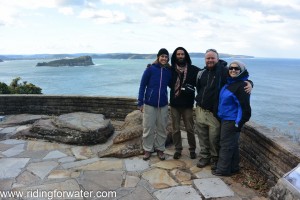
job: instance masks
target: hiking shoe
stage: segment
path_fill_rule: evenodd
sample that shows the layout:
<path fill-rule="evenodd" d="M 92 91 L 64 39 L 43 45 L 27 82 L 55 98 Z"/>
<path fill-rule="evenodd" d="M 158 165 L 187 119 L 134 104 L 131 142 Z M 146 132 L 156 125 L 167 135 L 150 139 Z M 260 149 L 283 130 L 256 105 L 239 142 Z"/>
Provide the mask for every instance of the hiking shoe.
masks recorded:
<path fill-rule="evenodd" d="M 174 159 L 179 159 L 181 157 L 181 153 L 179 152 L 175 152 L 173 156 Z"/>
<path fill-rule="evenodd" d="M 216 176 L 231 176 L 231 174 L 226 174 L 222 173 L 217 170 L 212 170 L 211 173 Z"/>
<path fill-rule="evenodd" d="M 143 158 L 143 160 L 147 160 L 151 157 L 151 153 L 149 151 L 145 151 Z"/>
<path fill-rule="evenodd" d="M 190 152 L 190 157 L 191 159 L 195 159 L 196 157 L 196 153 L 194 152 Z"/>
<path fill-rule="evenodd" d="M 202 168 L 208 165 L 209 165 L 210 161 L 210 159 L 208 158 L 201 158 L 197 164 L 197 167 Z"/>
<path fill-rule="evenodd" d="M 157 155 L 160 160 L 165 160 L 165 153 L 164 155 L 163 151 L 157 150 Z"/>
<path fill-rule="evenodd" d="M 212 160 L 211 163 L 211 170 L 216 170 L 217 168 L 217 162 L 219 161 L 215 160 Z"/>

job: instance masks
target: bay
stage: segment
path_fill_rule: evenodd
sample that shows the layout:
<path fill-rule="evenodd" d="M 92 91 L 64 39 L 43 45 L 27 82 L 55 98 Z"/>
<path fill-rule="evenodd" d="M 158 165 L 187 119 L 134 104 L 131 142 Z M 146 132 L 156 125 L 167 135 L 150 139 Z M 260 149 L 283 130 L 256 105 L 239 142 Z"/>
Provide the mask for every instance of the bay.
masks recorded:
<path fill-rule="evenodd" d="M 48 95 L 74 95 L 97 96 L 117 96 L 137 98 L 140 80 L 143 72 L 148 64 L 154 60 L 144 59 L 93 59 L 95 66 L 81 67 L 34 67 L 39 62 L 46 62 L 50 60 L 19 60 L 0 62 L 0 82 L 4 82 L 8 85 L 15 77 L 22 77 L 21 81 L 26 81 L 42 88 L 42 93 Z M 300 131 L 300 59 L 251 58 L 238 59 L 245 63 L 250 74 L 250 78 L 254 83 L 254 88 L 251 95 L 251 99 L 252 115 L 251 120 L 255 122 L 266 126 L 272 129 L 278 129 L 283 132 L 299 139 Z M 204 66 L 204 58 L 192 58 L 193 64 L 201 68 Z M 230 58 L 224 58 L 228 63 L 234 60 Z"/>

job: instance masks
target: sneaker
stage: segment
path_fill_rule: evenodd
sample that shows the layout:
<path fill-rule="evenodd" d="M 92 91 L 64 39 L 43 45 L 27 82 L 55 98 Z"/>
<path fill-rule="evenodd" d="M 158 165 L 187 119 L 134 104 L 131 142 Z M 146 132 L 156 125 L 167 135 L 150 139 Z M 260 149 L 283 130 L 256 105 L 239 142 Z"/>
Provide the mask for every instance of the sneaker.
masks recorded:
<path fill-rule="evenodd" d="M 209 165 L 210 161 L 210 159 L 208 158 L 201 158 L 197 164 L 197 167 L 202 168 L 208 165 Z"/>
<path fill-rule="evenodd" d="M 174 159 L 179 159 L 181 157 L 181 153 L 179 152 L 175 152 L 173 156 Z"/>
<path fill-rule="evenodd" d="M 151 153 L 149 151 L 145 151 L 143 158 L 143 160 L 147 160 L 151 157 Z"/>
<path fill-rule="evenodd" d="M 157 153 L 157 157 L 158 156 L 160 160 L 165 160 L 165 153 L 164 155 L 163 151 L 159 151 L 158 149 Z"/>
<path fill-rule="evenodd" d="M 196 159 L 196 153 L 194 152 L 190 152 L 190 158 L 192 159 Z"/>

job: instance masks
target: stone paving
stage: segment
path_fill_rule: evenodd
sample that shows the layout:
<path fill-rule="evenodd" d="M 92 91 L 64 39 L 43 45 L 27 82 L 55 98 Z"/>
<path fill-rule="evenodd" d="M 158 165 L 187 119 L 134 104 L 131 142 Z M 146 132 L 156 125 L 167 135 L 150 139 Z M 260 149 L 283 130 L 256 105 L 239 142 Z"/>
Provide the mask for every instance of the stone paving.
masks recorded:
<path fill-rule="evenodd" d="M 90 146 L 78 146 L 47 142 L 40 140 L 21 140 L 9 139 L 0 141 L 0 195 L 8 194 L 23 195 L 18 198 L 0 197 L 0 199 L 98 199 L 139 200 L 174 200 L 178 199 L 193 200 L 209 199 L 230 200 L 265 200 L 266 198 L 260 196 L 253 190 L 246 188 L 235 182 L 229 177 L 218 177 L 211 174 L 210 166 L 202 169 L 196 167 L 197 159 L 191 160 L 188 155 L 186 134 L 183 134 L 183 144 L 184 148 L 183 155 L 179 160 L 175 160 L 171 157 L 174 153 L 174 146 L 166 148 L 167 159 L 164 161 L 160 161 L 154 152 L 149 161 L 142 160 L 142 155 L 125 159 L 111 158 L 98 158 L 97 153 L 111 145 L 111 140 L 105 144 Z M 25 127 L 16 127 L 0 128 L 0 135 L 9 133 L 13 134 L 14 131 Z"/>

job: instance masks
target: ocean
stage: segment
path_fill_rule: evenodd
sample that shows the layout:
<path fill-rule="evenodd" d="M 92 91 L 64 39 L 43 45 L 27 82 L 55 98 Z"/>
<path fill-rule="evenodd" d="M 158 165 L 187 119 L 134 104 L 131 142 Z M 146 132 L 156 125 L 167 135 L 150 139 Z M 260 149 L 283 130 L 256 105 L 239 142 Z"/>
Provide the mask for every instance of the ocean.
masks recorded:
<path fill-rule="evenodd" d="M 42 93 L 48 95 L 74 95 L 97 96 L 113 96 L 137 98 L 140 80 L 147 63 L 151 63 L 154 60 L 144 59 L 93 59 L 95 66 L 81 67 L 34 67 L 39 62 L 46 62 L 50 60 L 19 60 L 0 62 L 0 81 L 9 85 L 12 80 L 17 77 L 22 77 L 21 82 L 26 81 L 42 88 Z M 293 136 L 299 139 L 300 133 L 300 59 L 250 58 L 238 59 L 245 63 L 250 74 L 250 78 L 254 83 L 254 87 L 251 96 L 252 115 L 251 120 L 257 123 Z M 192 58 L 193 64 L 201 68 L 204 66 L 204 58 Z M 228 58 L 221 58 L 230 63 L 233 59 Z"/>

